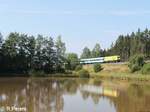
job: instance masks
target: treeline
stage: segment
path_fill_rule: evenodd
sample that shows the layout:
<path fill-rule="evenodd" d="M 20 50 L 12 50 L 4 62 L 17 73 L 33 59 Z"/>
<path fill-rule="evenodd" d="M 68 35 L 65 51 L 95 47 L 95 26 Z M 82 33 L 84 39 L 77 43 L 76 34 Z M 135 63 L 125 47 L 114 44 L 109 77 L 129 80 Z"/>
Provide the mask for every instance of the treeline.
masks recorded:
<path fill-rule="evenodd" d="M 23 73 L 25 74 L 32 70 L 37 71 L 42 71 L 45 73 L 53 73 L 64 72 L 67 70 L 74 70 L 79 63 L 79 59 L 77 54 L 75 53 L 68 53 L 67 55 L 66 50 L 65 43 L 61 40 L 61 36 L 58 36 L 58 37 L 55 42 L 52 37 L 43 36 L 43 35 L 34 36 L 30 36 L 25 34 L 15 33 L 11 33 L 4 39 L 2 35 L 0 33 L 0 72 L 3 73 Z M 127 61 L 131 57 L 136 54 L 141 54 L 143 55 L 145 59 L 150 59 L 150 30 L 146 29 L 142 31 L 141 32 L 139 28 L 137 32 L 133 32 L 130 34 L 124 35 L 120 35 L 114 44 L 113 43 L 109 49 L 102 49 L 100 45 L 100 44 L 97 43 L 91 51 L 88 47 L 84 48 L 80 58 L 92 58 L 104 56 L 115 55 L 120 55 L 122 61 Z"/>
<path fill-rule="evenodd" d="M 101 47 L 99 43 L 96 43 L 93 49 L 91 50 L 87 47 L 84 48 L 82 54 L 81 53 L 81 58 L 84 58 L 82 59 L 87 58 L 94 58 L 99 57 L 107 55 L 106 54 L 105 50 L 101 49 Z"/>
<path fill-rule="evenodd" d="M 2 35 L 0 33 L 0 72 L 3 73 L 22 73 L 26 74 L 27 73 L 31 70 L 40 71 L 44 71 L 45 73 L 49 73 L 64 72 L 65 54 L 66 49 L 65 44 L 66 43 L 62 42 L 60 35 L 54 43 L 54 41 L 52 37 L 45 37 L 42 35 L 38 35 L 37 37 L 31 36 L 29 36 L 25 34 L 14 33 L 10 33 L 7 38 L 4 39 Z"/>
<path fill-rule="evenodd" d="M 116 41 L 107 52 L 111 55 L 115 54 L 120 55 L 122 60 L 125 61 L 129 59 L 131 57 L 137 54 L 142 54 L 146 59 L 150 59 L 150 30 L 146 29 L 144 31 L 140 31 L 140 30 L 139 28 L 137 32 L 133 32 L 130 34 L 124 35 L 120 35 Z"/>
<path fill-rule="evenodd" d="M 116 41 L 111 46 L 109 49 L 101 49 L 100 44 L 96 44 L 94 48 L 92 49 L 94 50 L 91 50 L 87 47 L 86 46 L 83 50 L 83 53 L 81 54 L 81 58 L 89 58 L 93 57 L 93 58 L 101 56 L 119 55 L 120 55 L 122 61 L 128 61 L 130 57 L 131 57 L 137 54 L 143 55 L 145 59 L 150 59 L 150 30 L 146 29 L 143 31 L 142 32 L 139 28 L 137 32 L 133 32 L 130 34 L 124 35 L 120 35 Z"/>

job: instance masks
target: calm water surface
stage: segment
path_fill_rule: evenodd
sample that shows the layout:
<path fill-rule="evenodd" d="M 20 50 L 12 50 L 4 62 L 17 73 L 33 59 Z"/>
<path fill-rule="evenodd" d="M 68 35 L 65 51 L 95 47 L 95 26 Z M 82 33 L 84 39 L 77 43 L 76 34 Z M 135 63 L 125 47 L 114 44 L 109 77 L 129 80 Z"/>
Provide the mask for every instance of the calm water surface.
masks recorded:
<path fill-rule="evenodd" d="M 108 81 L 104 81 L 93 79 L 61 79 L 33 78 L 35 79 L 29 78 L 0 78 L 0 112 L 4 109 L 9 106 L 24 107 L 27 109 L 27 112 L 150 112 L 150 84 L 141 84 L 130 82 Z"/>

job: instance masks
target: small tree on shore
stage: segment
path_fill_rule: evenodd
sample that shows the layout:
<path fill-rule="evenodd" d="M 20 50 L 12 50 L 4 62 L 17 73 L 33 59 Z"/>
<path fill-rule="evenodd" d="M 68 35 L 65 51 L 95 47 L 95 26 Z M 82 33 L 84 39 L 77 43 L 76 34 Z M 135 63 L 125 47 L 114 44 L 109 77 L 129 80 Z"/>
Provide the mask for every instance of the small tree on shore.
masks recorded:
<path fill-rule="evenodd" d="M 148 75 L 149 74 L 150 76 L 150 63 L 147 63 L 146 65 L 145 63 L 141 70 L 142 74 L 144 74 Z"/>
<path fill-rule="evenodd" d="M 79 71 L 83 68 L 82 65 L 77 65 L 75 69 L 75 71 Z"/>
<path fill-rule="evenodd" d="M 131 71 L 131 72 L 135 72 L 141 70 L 142 66 L 143 68 L 144 63 L 144 59 L 143 55 L 134 55 L 134 56 L 130 58 L 129 63 L 129 67 Z"/>
<path fill-rule="evenodd" d="M 90 76 L 89 72 L 87 70 L 83 69 L 79 71 L 78 74 L 80 78 L 89 78 Z"/>
<path fill-rule="evenodd" d="M 101 65 L 98 63 L 96 64 L 94 64 L 93 68 L 95 73 L 100 72 L 102 69 Z"/>

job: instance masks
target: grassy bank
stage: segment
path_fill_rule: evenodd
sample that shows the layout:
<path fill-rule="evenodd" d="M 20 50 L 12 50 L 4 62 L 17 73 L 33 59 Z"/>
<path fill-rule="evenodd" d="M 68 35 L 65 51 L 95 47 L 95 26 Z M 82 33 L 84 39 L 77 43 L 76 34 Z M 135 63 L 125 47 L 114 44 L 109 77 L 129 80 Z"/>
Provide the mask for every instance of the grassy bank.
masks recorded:
<path fill-rule="evenodd" d="M 139 72 L 131 73 L 128 67 L 128 63 L 116 63 L 118 64 L 114 63 L 106 63 L 101 65 L 103 69 L 101 69 L 103 70 L 97 73 L 95 73 L 93 69 L 93 65 L 85 65 L 84 64 L 83 69 L 88 71 L 90 76 L 88 77 L 99 79 L 113 79 L 129 81 L 131 80 L 136 81 L 146 81 L 150 82 L 150 75 L 144 75 Z M 10 74 L 6 73 L 1 75 L 1 77 L 16 77 L 20 76 L 25 77 L 53 77 L 70 78 L 78 78 L 80 77 L 78 73 L 74 71 L 75 72 L 69 71 L 65 73 L 46 74 L 39 72 L 38 74 L 37 72 L 33 73 L 30 74 L 32 75 L 22 74 Z"/>
<path fill-rule="evenodd" d="M 112 64 L 102 64 L 102 66 L 103 70 L 97 73 L 96 74 L 93 70 L 93 65 L 86 65 L 82 67 L 90 72 L 90 77 L 98 78 L 107 79 L 113 79 L 124 80 L 128 80 L 126 81 L 130 80 L 145 81 L 150 81 L 150 75 L 144 75 L 139 72 L 133 73 L 131 73 L 128 67 L 128 63 L 124 63 L 114 64 L 110 63 Z"/>
<path fill-rule="evenodd" d="M 111 72 L 113 73 L 101 73 L 97 74 L 99 73 L 95 74 L 92 74 L 91 77 L 97 77 L 105 79 L 113 79 L 124 80 L 128 81 L 132 80 L 141 81 L 150 81 L 150 76 L 146 75 L 138 74 L 139 73 L 134 74 L 126 73 L 115 73 Z"/>

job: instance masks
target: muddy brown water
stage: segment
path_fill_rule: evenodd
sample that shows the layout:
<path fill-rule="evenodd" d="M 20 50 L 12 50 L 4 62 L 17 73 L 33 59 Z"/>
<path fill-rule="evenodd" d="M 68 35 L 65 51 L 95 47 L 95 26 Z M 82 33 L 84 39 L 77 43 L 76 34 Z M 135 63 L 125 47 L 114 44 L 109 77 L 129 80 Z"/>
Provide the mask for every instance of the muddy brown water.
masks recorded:
<path fill-rule="evenodd" d="M 0 78 L 0 112 L 7 112 L 11 111 L 15 112 L 19 111 L 24 112 L 24 111 L 29 112 L 150 112 L 150 84 L 140 84 L 137 82 L 123 82 L 107 80 L 91 79 L 87 79 L 59 78 Z"/>

